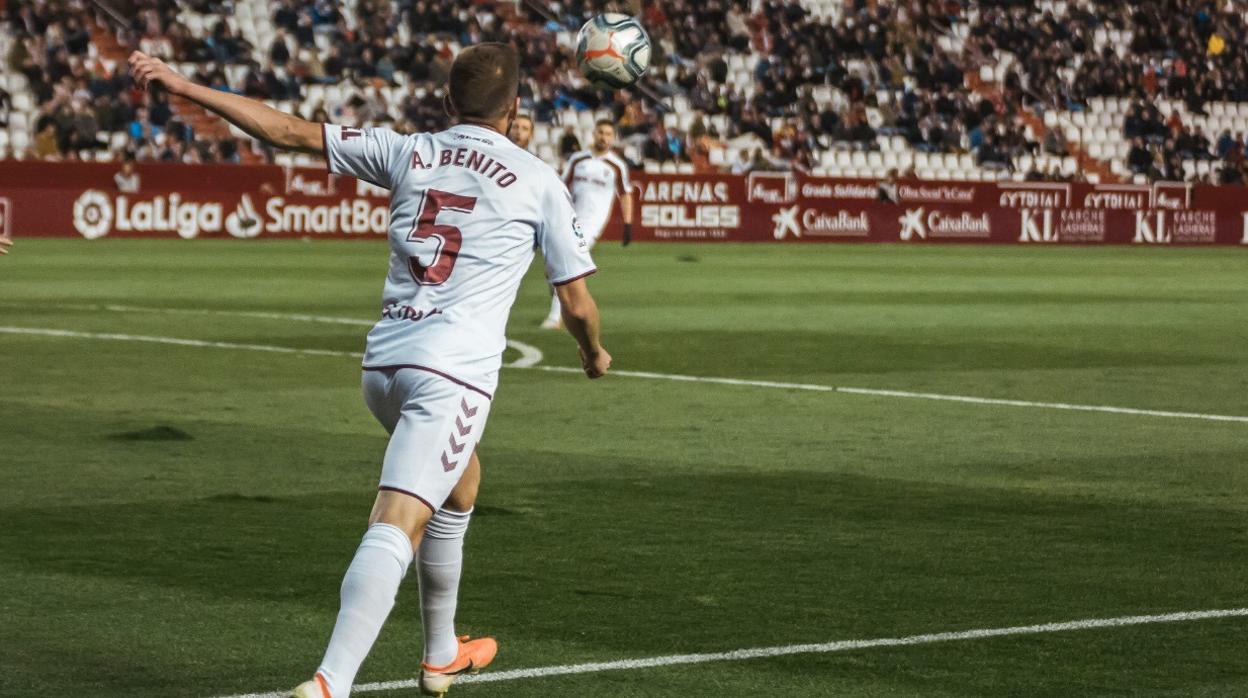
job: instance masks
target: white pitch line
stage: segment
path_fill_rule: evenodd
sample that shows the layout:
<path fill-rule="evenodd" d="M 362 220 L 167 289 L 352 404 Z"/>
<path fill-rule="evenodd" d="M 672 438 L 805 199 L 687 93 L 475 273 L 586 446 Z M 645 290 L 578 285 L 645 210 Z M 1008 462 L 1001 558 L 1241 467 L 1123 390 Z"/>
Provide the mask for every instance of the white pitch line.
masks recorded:
<path fill-rule="evenodd" d="M 154 336 L 108 333 L 83 332 L 48 328 L 39 328 L 0 326 L 0 334 L 15 334 L 75 338 L 152 343 L 170 345 L 205 348 L 232 349 L 304 355 L 363 358 L 360 353 L 318 349 L 306 349 L 269 345 L 196 340 Z"/>
<path fill-rule="evenodd" d="M 844 387 L 837 387 L 836 391 L 840 393 L 887 397 L 894 397 L 959 402 L 972 404 L 1038 408 L 1144 416 L 1248 423 L 1248 416 L 1225 415 L 1094 405 L 1029 401 L 906 391 Z"/>
<path fill-rule="evenodd" d="M 612 369 L 609 375 L 683 382 L 695 382 L 738 386 L 786 389 L 822 392 L 834 392 L 838 390 L 835 386 L 742 379 L 694 376 L 678 374 L 670 374 Z M 583 373 L 582 369 L 572 367 L 552 366 L 532 366 L 538 370 L 553 372 L 574 373 Z"/>
<path fill-rule="evenodd" d="M 312 314 L 208 309 L 184 309 L 164 307 L 135 306 L 124 304 L 62 304 L 55 306 L 64 309 L 96 312 L 101 311 L 139 313 L 153 313 L 177 315 L 202 315 L 226 317 L 241 317 L 259 319 L 284 320 L 365 327 L 372 327 L 376 322 L 364 319 Z M 519 352 L 521 356 L 504 366 L 515 368 L 528 368 L 538 364 L 545 358 L 539 349 L 531 345 L 513 340 L 507 340 L 507 346 Z M 13 307 L 12 303 L 4 303 L 4 307 Z"/>
<path fill-rule="evenodd" d="M 781 657 L 802 654 L 825 654 L 867 649 L 914 646 L 938 643 L 1010 636 L 1020 636 L 1165 623 L 1186 622 L 1215 619 L 1248 617 L 1248 608 L 1227 609 L 1090 619 L 1019 626 L 940 632 L 889 638 L 846 640 L 823 643 L 801 644 L 742 649 L 732 651 L 660 656 L 645 658 L 540 667 L 492 672 L 458 678 L 457 683 L 485 683 L 623 670 L 635 670 L 672 666 Z M 419 682 L 415 678 L 355 685 L 351 693 L 377 692 L 418 688 Z M 287 692 L 269 692 L 221 696 L 217 698 L 282 698 Z"/>
<path fill-rule="evenodd" d="M 805 391 L 955 402 L 971 404 L 1086 412 L 1223 422 L 1248 423 L 1248 416 L 1147 409 L 1126 407 L 1033 401 L 908 391 L 717 377 L 711 377 L 624 370 L 613 370 L 610 375 L 633 378 Z M 147 342 L 188 346 L 251 350 L 314 355 L 360 357 L 359 353 L 250 344 L 242 344 L 123 334 L 80 332 L 40 328 L 4 327 L 0 332 Z M 552 372 L 580 374 L 581 368 L 538 365 L 543 358 L 541 350 L 526 344 L 509 340 L 507 344 L 522 355 L 503 367 L 510 368 L 524 368 Z M 256 312 L 191 310 L 185 312 L 348 324 L 371 324 L 366 321 L 323 316 Z M 60 306 L 95 310 L 110 309 L 126 312 L 183 312 L 169 309 L 126 306 L 85 306 Z"/>

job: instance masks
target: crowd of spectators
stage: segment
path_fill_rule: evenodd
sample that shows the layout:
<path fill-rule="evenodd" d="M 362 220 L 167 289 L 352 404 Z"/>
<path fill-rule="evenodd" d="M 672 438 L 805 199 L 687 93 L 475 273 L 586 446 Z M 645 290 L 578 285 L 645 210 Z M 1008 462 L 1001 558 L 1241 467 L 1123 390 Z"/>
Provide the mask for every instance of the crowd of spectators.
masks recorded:
<path fill-rule="evenodd" d="M 447 125 L 438 88 L 446 80 L 455 45 L 495 40 L 516 44 L 523 60 L 522 103 L 539 123 L 557 123 L 565 110 L 610 110 L 634 158 L 693 164 L 698 170 L 815 169 L 831 149 L 873 150 L 895 136 L 915 151 L 970 154 L 981 168 L 1013 170 L 1024 156 L 1071 154 L 1059 128 L 1035 137 L 1022 116 L 1042 109 L 1083 109 L 1093 96 L 1133 94 L 1144 104 L 1157 94 L 1183 100 L 1194 114 L 1210 100 L 1248 100 L 1247 34 L 1243 17 L 1206 0 L 1146 0 L 1131 4 L 1094 0 L 1067 1 L 1060 16 L 1031 2 L 848 1 L 832 16 L 813 14 L 796 0 L 643 0 L 641 18 L 654 42 L 648 91 L 679 101 L 694 117 L 675 129 L 672 115 L 639 91 L 606 92 L 592 88 L 577 72 L 571 48 L 557 38 L 603 8 L 601 2 L 566 0 L 558 22 L 512 2 L 435 0 L 358 0 L 346 8 L 321 0 L 280 0 L 268 6 L 275 34 L 268 46 L 253 46 L 226 21 L 231 5 L 220 0 L 132 0 L 116 41 L 180 63 L 195 63 L 195 80 L 252 97 L 298 104 L 311 119 L 383 123 L 401 131 L 434 130 Z M 35 157 L 80 157 L 84 152 L 110 147 L 126 158 L 196 162 L 239 161 L 239 141 L 201 135 L 165 99 L 137 91 L 120 66 L 111 72 L 88 57 L 91 33 L 115 25 L 96 18 L 81 0 L 7 3 L 3 21 L 14 38 L 6 64 L 27 77 L 39 110 L 33 149 Z M 1127 160 L 1131 170 L 1153 177 L 1173 176 L 1186 160 L 1216 158 L 1243 174 L 1243 134 L 1204 134 L 1196 127 L 1161 119 L 1141 106 L 1124 127 L 1124 137 L 1136 140 Z M 980 93 L 967 87 L 966 73 L 1006 52 L 1017 58 L 996 91 Z M 309 100 L 309 85 L 355 85 L 345 101 Z M 1096 39 L 1108 30 L 1132 32 L 1127 51 Z M 561 155 L 577 144 L 572 128 L 559 141 Z M 955 51 L 946 39 L 956 27 L 967 38 Z M 178 13 L 189 8 L 204 20 L 188 23 Z M 741 56 L 757 55 L 743 80 Z M 372 87 L 405 85 L 399 95 Z M 1025 176 L 1052 177 L 1048 172 L 1027 171 Z"/>
<path fill-rule="evenodd" d="M 1137 101 L 1124 120 L 1122 135 L 1132 143 L 1126 162 L 1131 172 L 1153 179 L 1192 178 L 1183 161 L 1218 161 L 1213 182 L 1236 183 L 1244 181 L 1244 133 L 1204 134 L 1200 125 L 1189 123 L 1175 110 L 1166 119 L 1154 104 L 1159 98 L 1181 101 L 1188 115 L 1205 116 L 1210 102 L 1248 102 L 1248 24 L 1243 3 L 1206 0 L 1146 0 L 1131 3 L 1086 0 L 1063 3 L 1064 11 L 1059 16 L 1035 3 L 1008 2 L 985 6 L 970 30 L 967 52 L 968 60 L 996 60 L 1006 51 L 1015 56 L 1017 68 L 1007 75 L 1003 89 L 1006 104 L 1013 109 L 1035 108 L 1069 110 L 1086 110 L 1092 97 L 1130 97 Z"/>

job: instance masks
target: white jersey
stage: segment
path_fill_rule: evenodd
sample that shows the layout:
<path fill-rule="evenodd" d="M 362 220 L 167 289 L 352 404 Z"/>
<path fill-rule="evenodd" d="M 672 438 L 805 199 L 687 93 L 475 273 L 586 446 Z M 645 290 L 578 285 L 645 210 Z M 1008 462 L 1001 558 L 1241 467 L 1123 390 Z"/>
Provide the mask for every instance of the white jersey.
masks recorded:
<path fill-rule="evenodd" d="M 622 196 L 630 190 L 627 163 L 612 151 L 600 156 L 586 149 L 575 154 L 567 162 L 563 176 L 564 181 L 572 195 L 576 213 L 590 238 L 596 240 L 608 221 L 616 196 Z"/>
<path fill-rule="evenodd" d="M 324 146 L 331 173 L 354 176 L 391 190 L 389 233 L 391 252 L 380 319 L 368 334 L 364 369 L 407 367 L 430 371 L 492 397 L 505 347 L 505 326 L 521 280 L 532 260 L 535 248 L 542 248 L 549 282 L 559 286 L 595 272 L 567 191 L 553 169 L 494 130 L 462 123 L 442 132 L 404 136 L 387 129 L 324 125 Z"/>

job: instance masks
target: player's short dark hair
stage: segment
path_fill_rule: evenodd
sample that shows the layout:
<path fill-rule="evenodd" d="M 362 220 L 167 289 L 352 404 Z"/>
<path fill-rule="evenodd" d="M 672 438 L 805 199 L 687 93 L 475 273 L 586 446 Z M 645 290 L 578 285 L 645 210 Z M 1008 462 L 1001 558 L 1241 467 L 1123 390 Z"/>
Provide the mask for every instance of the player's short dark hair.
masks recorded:
<path fill-rule="evenodd" d="M 493 120 L 503 117 L 514 103 L 518 92 L 519 76 L 519 63 L 517 51 L 512 46 L 495 42 L 487 42 L 468 47 L 461 51 L 452 63 L 448 84 L 448 96 L 451 106 L 459 118 L 467 120 Z"/>
<path fill-rule="evenodd" d="M 609 119 L 601 119 L 595 122 L 595 127 L 606 125 L 606 126 L 610 126 L 613 132 L 617 131 L 614 121 Z"/>
<path fill-rule="evenodd" d="M 520 112 L 515 116 L 516 120 L 524 119 L 531 123 L 535 122 L 529 113 L 525 112 Z"/>

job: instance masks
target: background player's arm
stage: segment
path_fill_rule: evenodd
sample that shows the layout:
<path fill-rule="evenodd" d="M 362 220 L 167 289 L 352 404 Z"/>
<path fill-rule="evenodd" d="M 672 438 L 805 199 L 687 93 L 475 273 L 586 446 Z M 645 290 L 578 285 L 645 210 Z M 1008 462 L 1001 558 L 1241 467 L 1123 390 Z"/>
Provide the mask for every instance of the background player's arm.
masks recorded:
<path fill-rule="evenodd" d="M 4 255 L 8 253 L 8 249 L 12 244 L 12 239 L 6 236 L 0 235 L 0 255 Z"/>
<path fill-rule="evenodd" d="M 587 376 L 592 379 L 602 377 L 609 369 L 612 357 L 600 343 L 599 328 L 599 311 L 584 279 L 580 278 L 554 288 L 562 307 L 562 316 L 565 327 L 578 343 L 583 366 Z"/>
<path fill-rule="evenodd" d="M 258 101 L 196 84 L 173 70 L 162 61 L 137 51 L 128 58 L 132 74 L 140 88 L 149 89 L 154 85 L 160 85 L 171 94 L 183 97 L 220 115 L 253 137 L 279 148 L 319 154 L 324 154 L 321 125 L 272 109 Z"/>
<path fill-rule="evenodd" d="M 634 196 L 631 190 L 629 190 L 619 196 L 621 209 L 622 221 L 624 225 L 631 225 L 633 221 L 633 214 Z"/>

